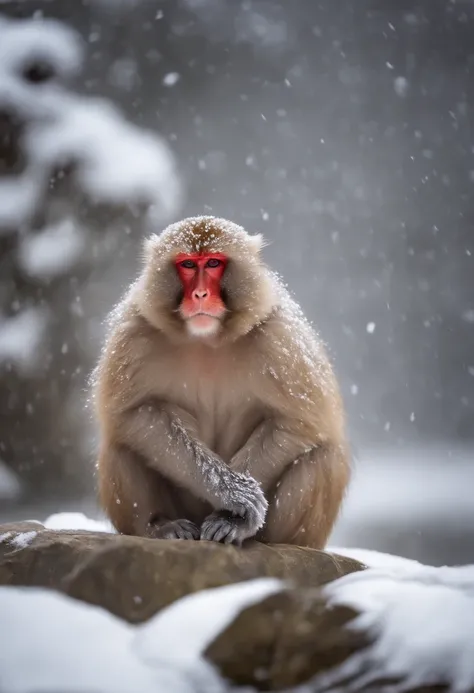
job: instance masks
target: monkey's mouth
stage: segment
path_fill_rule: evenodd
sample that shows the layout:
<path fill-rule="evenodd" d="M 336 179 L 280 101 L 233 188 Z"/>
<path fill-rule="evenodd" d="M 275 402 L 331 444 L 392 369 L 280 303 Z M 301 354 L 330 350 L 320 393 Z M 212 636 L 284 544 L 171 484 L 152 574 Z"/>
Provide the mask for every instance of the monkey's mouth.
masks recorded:
<path fill-rule="evenodd" d="M 220 329 L 221 322 L 219 316 L 205 312 L 198 312 L 186 318 L 186 322 L 187 328 L 191 335 L 199 337 L 205 337 L 215 335 Z"/>
<path fill-rule="evenodd" d="M 187 315 L 185 319 L 193 319 L 203 317 L 207 317 L 215 319 L 220 319 L 222 314 L 221 313 L 217 314 L 205 311 L 199 311 L 192 314 Z"/>
<path fill-rule="evenodd" d="M 186 310 L 186 312 L 182 311 L 181 314 L 185 321 L 206 319 L 206 318 L 220 321 L 223 317 L 226 311 L 220 308 L 215 310 L 207 310 L 199 309 L 191 312 Z"/>
<path fill-rule="evenodd" d="M 186 320 L 188 324 L 205 328 L 213 326 L 215 327 L 221 320 L 221 316 L 214 314 L 206 312 L 199 312 L 189 316 L 188 316 Z"/>

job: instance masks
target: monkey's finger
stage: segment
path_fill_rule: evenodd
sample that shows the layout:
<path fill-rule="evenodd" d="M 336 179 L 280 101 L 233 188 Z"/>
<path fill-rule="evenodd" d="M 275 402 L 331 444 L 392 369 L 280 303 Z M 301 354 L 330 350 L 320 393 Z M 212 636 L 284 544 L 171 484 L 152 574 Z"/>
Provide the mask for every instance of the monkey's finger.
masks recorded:
<path fill-rule="evenodd" d="M 187 538 L 195 540 L 198 540 L 200 535 L 199 528 L 196 527 L 196 528 L 192 530 L 188 530 L 186 534 L 187 534 Z"/>
<path fill-rule="evenodd" d="M 184 519 L 170 522 L 161 527 L 156 533 L 156 538 L 168 540 L 184 539 L 187 540 L 194 540 L 199 538 L 199 529 L 193 522 Z"/>
<path fill-rule="evenodd" d="M 233 544 L 237 546 L 241 546 L 242 542 L 242 537 L 241 539 L 239 529 L 234 527 L 231 530 L 225 538 L 223 543 L 229 544 Z"/>
<path fill-rule="evenodd" d="M 188 539 L 199 539 L 200 530 L 194 523 L 188 520 L 184 520 L 179 522 L 178 520 L 176 530 L 179 538 Z"/>
<path fill-rule="evenodd" d="M 201 537 L 206 540 L 211 541 L 215 541 L 215 536 L 218 528 L 214 524 L 210 524 L 205 530 Z"/>
<path fill-rule="evenodd" d="M 157 537 L 157 538 L 167 540 L 171 540 L 178 539 L 181 537 L 178 537 L 176 530 L 172 529 L 160 533 Z"/>
<path fill-rule="evenodd" d="M 213 518 L 204 522 L 202 526 L 201 531 L 200 538 L 206 540 L 211 541 L 215 541 L 215 536 L 221 525 L 220 521 Z"/>
<path fill-rule="evenodd" d="M 181 528 L 177 530 L 176 531 L 176 537 L 177 539 L 188 540 L 195 540 L 196 538 L 192 532 L 188 530 Z"/>
<path fill-rule="evenodd" d="M 224 521 L 220 526 L 218 526 L 214 535 L 214 541 L 219 542 L 224 541 L 224 543 L 229 543 L 226 541 L 227 537 L 231 536 L 233 531 L 233 527 L 229 523 Z"/>
<path fill-rule="evenodd" d="M 201 527 L 200 534 L 200 539 L 203 540 L 212 540 L 209 538 L 210 528 L 210 523 L 208 522 L 204 522 Z"/>
<path fill-rule="evenodd" d="M 179 528 L 177 531 L 177 536 L 179 539 L 188 540 L 195 540 L 199 539 L 199 531 L 197 532 L 192 529 L 184 528 Z"/>

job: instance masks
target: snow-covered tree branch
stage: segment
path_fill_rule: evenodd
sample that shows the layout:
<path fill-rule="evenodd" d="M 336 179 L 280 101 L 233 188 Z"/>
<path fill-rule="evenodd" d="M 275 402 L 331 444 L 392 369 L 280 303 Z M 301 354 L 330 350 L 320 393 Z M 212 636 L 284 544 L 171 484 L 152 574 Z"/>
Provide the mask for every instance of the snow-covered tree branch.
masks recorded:
<path fill-rule="evenodd" d="M 160 136 L 129 123 L 109 100 L 81 95 L 73 88 L 86 58 L 84 42 L 74 30 L 57 20 L 13 20 L 0 16 L 0 363 L 3 393 L 0 402 L 0 422 L 9 435 L 0 441 L 3 461 L 31 482 L 74 487 L 82 477 L 81 458 L 89 453 L 80 425 L 83 400 L 76 395 L 84 385 L 94 346 L 100 336 L 100 322 L 84 310 L 84 291 L 94 292 L 94 280 L 109 262 L 114 262 L 119 270 L 126 244 L 142 235 L 147 223 L 168 221 L 180 209 L 182 190 L 173 153 Z"/>

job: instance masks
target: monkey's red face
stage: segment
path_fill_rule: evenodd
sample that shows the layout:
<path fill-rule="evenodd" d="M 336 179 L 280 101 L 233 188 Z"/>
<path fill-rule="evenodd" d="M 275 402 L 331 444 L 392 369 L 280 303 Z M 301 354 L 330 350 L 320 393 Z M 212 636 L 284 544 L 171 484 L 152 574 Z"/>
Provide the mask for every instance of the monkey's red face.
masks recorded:
<path fill-rule="evenodd" d="M 179 254 L 175 259 L 177 271 L 183 288 L 183 298 L 179 310 L 181 316 L 185 321 L 190 334 L 200 337 L 211 336 L 217 332 L 220 326 L 220 322 L 226 311 L 226 307 L 221 295 L 221 282 L 228 260 L 225 255 L 218 253 L 202 253 L 198 254 Z"/>

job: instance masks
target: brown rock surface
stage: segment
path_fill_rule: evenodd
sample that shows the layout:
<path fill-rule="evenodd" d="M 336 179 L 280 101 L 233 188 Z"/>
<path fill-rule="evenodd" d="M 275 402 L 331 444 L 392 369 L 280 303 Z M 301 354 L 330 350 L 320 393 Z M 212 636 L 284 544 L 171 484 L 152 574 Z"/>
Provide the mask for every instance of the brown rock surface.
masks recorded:
<path fill-rule="evenodd" d="M 240 686 L 252 686 L 259 691 L 288 691 L 305 683 L 305 691 L 317 693 L 323 690 L 327 692 L 360 691 L 379 693 L 382 689 L 382 684 L 394 684 L 393 680 L 382 680 L 374 675 L 374 680 L 359 687 L 351 678 L 338 681 L 336 685 L 323 686 L 317 677 L 340 665 L 354 653 L 371 645 L 372 637 L 362 631 L 355 631 L 345 627 L 357 614 L 353 609 L 341 606 L 328 605 L 320 590 L 295 588 L 276 593 L 242 611 L 206 650 L 205 656 L 212 661 L 226 679 Z M 446 693 L 450 687 L 440 685 L 406 688 L 407 693 Z M 369 675 L 371 671 L 357 672 Z"/>
<path fill-rule="evenodd" d="M 304 683 L 321 673 L 341 663 L 351 654 L 369 643 L 368 637 L 343 628 L 356 614 L 352 609 L 339 607 L 328 609 L 319 589 L 302 590 L 293 589 L 277 593 L 245 609 L 207 649 L 206 656 L 217 665 L 224 677 L 242 686 L 251 685 L 258 686 L 258 690 L 267 691 L 279 690 Z"/>
<path fill-rule="evenodd" d="M 252 542 L 242 549 L 209 542 L 165 541 L 86 531 L 51 531 L 36 523 L 13 523 L 0 526 L 0 584 L 50 587 L 81 600 L 102 606 L 116 615 L 134 623 L 145 621 L 158 611 L 182 596 L 204 589 L 238 582 L 259 577 L 274 577 L 290 580 L 299 587 L 317 587 L 348 573 L 363 569 L 363 565 L 352 559 L 311 549 L 280 545 L 268 545 Z M 23 541 L 14 537 L 35 531 Z"/>

